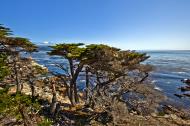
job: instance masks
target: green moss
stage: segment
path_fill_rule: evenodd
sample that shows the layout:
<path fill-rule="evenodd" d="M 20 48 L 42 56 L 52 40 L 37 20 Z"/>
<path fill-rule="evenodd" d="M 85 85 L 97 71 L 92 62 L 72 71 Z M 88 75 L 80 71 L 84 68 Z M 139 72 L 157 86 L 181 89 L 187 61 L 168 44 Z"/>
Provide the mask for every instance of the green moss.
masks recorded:
<path fill-rule="evenodd" d="M 158 113 L 158 116 L 164 116 L 165 114 L 165 112 L 161 111 Z"/>

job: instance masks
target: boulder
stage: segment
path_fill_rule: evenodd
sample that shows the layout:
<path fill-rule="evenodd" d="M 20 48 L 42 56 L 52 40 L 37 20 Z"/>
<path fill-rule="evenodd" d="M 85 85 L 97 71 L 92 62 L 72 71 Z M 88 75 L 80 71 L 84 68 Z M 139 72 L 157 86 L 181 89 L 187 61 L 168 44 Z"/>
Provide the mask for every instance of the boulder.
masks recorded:
<path fill-rule="evenodd" d="M 183 95 L 179 94 L 173 94 L 177 97 L 180 98 L 185 97 Z"/>
<path fill-rule="evenodd" d="M 190 97 L 190 94 L 183 94 L 184 96 L 189 97 Z"/>
<path fill-rule="evenodd" d="M 16 90 L 16 86 L 13 86 L 9 88 L 8 93 L 9 94 L 15 94 L 17 89 Z"/>
<path fill-rule="evenodd" d="M 187 86 L 183 87 L 178 88 L 182 91 L 190 91 L 190 86 Z"/>
<path fill-rule="evenodd" d="M 187 84 L 190 85 L 190 79 L 185 79 L 181 80 L 182 82 Z"/>

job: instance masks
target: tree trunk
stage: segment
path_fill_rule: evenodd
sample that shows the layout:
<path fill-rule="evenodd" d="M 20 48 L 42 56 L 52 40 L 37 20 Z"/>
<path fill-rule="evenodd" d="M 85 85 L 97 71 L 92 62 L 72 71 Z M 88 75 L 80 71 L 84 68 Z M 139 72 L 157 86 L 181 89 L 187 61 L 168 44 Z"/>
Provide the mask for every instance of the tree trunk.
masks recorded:
<path fill-rule="evenodd" d="M 55 83 L 53 80 L 52 85 L 52 95 L 53 93 L 52 101 L 51 105 L 50 110 L 51 115 L 54 116 L 56 108 L 57 103 L 56 90 Z"/>
<path fill-rule="evenodd" d="M 73 83 L 74 87 L 74 94 L 75 102 L 78 103 L 79 103 L 79 99 L 77 91 L 77 83 L 76 82 L 80 72 L 81 72 L 82 69 L 84 65 L 85 64 L 81 63 L 78 65 L 78 67 L 75 72 L 74 74 L 71 82 Z"/>
<path fill-rule="evenodd" d="M 71 83 L 69 87 L 67 84 L 67 80 L 66 82 L 65 78 L 60 78 L 63 80 L 65 88 L 66 88 L 66 94 L 68 97 L 72 105 L 74 105 L 74 103 L 72 99 L 73 96 L 71 96 L 72 89 L 71 88 Z M 65 97 L 65 96 L 64 95 L 64 97 Z"/>
<path fill-rule="evenodd" d="M 73 107 L 75 104 L 74 96 L 73 87 L 74 86 L 72 82 L 70 84 L 70 97 L 69 95 L 71 104 Z"/>
<path fill-rule="evenodd" d="M 88 76 L 89 71 L 87 67 L 86 68 L 86 102 L 88 105 L 89 101 L 89 74 Z"/>
<path fill-rule="evenodd" d="M 70 97 L 69 95 L 70 99 L 69 97 L 72 107 L 73 106 L 75 105 L 74 94 L 74 85 L 73 81 L 74 71 L 73 67 L 74 68 L 73 64 L 73 60 L 72 59 L 68 59 L 69 63 L 70 71 L 71 75 L 70 86 Z"/>
<path fill-rule="evenodd" d="M 36 100 L 35 99 L 34 97 L 35 93 L 35 88 L 33 84 L 31 86 L 32 97 L 32 101 Z"/>
<path fill-rule="evenodd" d="M 22 117 L 24 124 L 24 126 L 33 126 L 34 125 L 28 114 L 25 110 L 25 107 L 23 106 L 19 106 L 19 111 Z"/>
<path fill-rule="evenodd" d="M 15 77 L 15 79 L 17 87 L 17 93 L 21 93 L 21 87 L 22 89 L 20 82 L 18 72 L 17 65 L 17 61 L 18 57 L 17 56 L 13 57 L 14 58 L 13 63 L 14 61 L 13 66 Z"/>
<path fill-rule="evenodd" d="M 35 91 L 34 80 L 31 79 L 35 77 L 30 73 L 31 74 L 27 75 L 27 79 L 31 90 L 32 100 L 33 103 L 35 99 L 35 97 L 34 99 L 35 93 Z"/>
<path fill-rule="evenodd" d="M 32 97 L 32 101 L 33 101 L 36 99 L 34 98 L 35 94 L 35 87 L 33 81 L 29 80 L 29 81 L 30 86 L 31 90 L 32 95 L 31 93 Z"/>
<path fill-rule="evenodd" d="M 74 104 L 79 102 L 79 99 L 77 91 L 77 83 L 76 82 L 80 72 L 81 72 L 82 69 L 84 65 L 83 63 L 79 64 L 78 63 L 78 67 L 75 71 L 75 73 L 73 68 L 74 68 L 73 60 L 70 59 L 69 62 L 71 74 L 70 87 L 70 92 L 71 104 L 74 105 Z M 73 98 L 74 96 L 74 100 Z M 74 101 L 76 102 L 73 102 Z"/>
<path fill-rule="evenodd" d="M 78 103 L 79 103 L 79 99 L 77 91 L 77 86 L 75 81 L 74 84 L 74 94 L 75 102 Z"/>

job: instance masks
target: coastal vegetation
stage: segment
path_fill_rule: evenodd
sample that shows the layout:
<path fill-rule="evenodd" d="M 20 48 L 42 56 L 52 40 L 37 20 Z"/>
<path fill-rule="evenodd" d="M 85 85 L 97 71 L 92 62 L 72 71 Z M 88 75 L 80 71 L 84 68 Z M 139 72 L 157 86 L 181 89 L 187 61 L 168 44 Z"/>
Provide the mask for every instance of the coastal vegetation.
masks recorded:
<path fill-rule="evenodd" d="M 61 72 L 50 71 L 45 67 L 39 64 L 30 57 L 23 56 L 24 52 L 30 54 L 36 51 L 39 48 L 27 39 L 20 37 L 14 37 L 10 29 L 0 25 L 0 124 L 5 125 L 16 125 L 33 126 L 37 125 L 42 126 L 55 125 L 95 125 L 93 126 L 102 125 L 130 125 L 138 125 L 189 125 L 190 123 L 189 119 L 190 117 L 187 111 L 177 109 L 172 106 L 161 106 L 160 103 L 165 100 L 165 96 L 160 92 L 154 89 L 154 85 L 150 84 L 149 79 L 149 73 L 154 67 L 143 62 L 149 58 L 146 53 L 140 53 L 128 50 L 123 50 L 103 44 L 92 44 L 86 45 L 82 43 L 65 43 L 53 45 L 47 55 L 54 56 L 54 55 L 59 56 L 66 62 L 62 63 L 54 63 L 55 67 L 59 68 Z M 80 78 L 84 78 L 82 91 L 79 87 L 79 82 Z"/>

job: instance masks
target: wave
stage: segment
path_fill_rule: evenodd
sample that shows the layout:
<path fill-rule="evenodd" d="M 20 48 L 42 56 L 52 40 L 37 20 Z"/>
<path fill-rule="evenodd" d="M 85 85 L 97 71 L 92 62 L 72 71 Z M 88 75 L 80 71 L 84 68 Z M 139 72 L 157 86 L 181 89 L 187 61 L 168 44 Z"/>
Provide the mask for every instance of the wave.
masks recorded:
<path fill-rule="evenodd" d="M 186 74 L 186 72 L 178 71 L 180 72 L 171 72 L 173 73 L 182 74 Z"/>
<path fill-rule="evenodd" d="M 164 90 L 159 87 L 155 86 L 154 89 L 159 91 L 163 91 Z"/>

